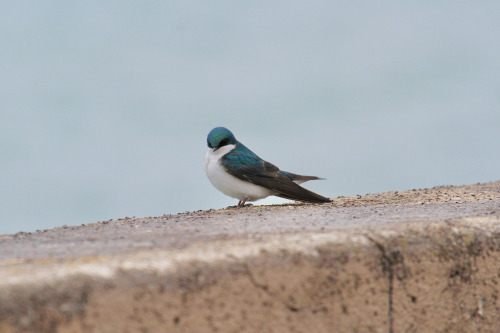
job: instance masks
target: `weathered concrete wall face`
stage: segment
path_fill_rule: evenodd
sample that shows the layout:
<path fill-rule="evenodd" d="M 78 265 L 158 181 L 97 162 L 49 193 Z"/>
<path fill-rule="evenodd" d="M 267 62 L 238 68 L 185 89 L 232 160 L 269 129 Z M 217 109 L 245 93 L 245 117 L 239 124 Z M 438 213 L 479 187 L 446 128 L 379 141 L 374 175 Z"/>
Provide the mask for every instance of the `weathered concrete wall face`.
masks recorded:
<path fill-rule="evenodd" d="M 393 332 L 496 332 L 500 326 L 500 311 L 498 299 L 499 288 L 498 284 L 500 263 L 499 233 L 483 233 L 473 227 L 461 226 L 459 233 L 451 230 L 461 225 L 453 223 L 448 226 L 426 230 L 416 236 L 414 243 L 408 244 L 408 235 L 402 235 L 384 242 L 379 246 L 382 254 L 380 265 L 389 283 L 388 292 L 393 304 L 391 313 Z M 498 219 L 491 219 L 491 223 L 500 222 Z"/>
<path fill-rule="evenodd" d="M 167 331 L 192 332 L 202 330 L 208 332 L 329 332 L 333 331 L 346 332 L 497 332 L 500 324 L 499 291 L 498 281 L 500 264 L 499 237 L 493 238 L 472 233 L 448 235 L 447 230 L 438 230 L 432 239 L 420 234 L 412 245 L 402 237 L 374 240 L 374 244 L 352 248 L 327 243 L 318 248 L 318 255 L 312 256 L 295 253 L 268 254 L 243 262 L 235 262 L 218 267 L 216 273 L 196 265 L 177 279 L 178 288 L 163 290 L 160 276 L 135 283 L 128 288 L 117 286 L 95 294 L 88 301 L 84 318 L 76 321 L 66 331 L 83 331 L 91 327 L 101 331 Z"/>
<path fill-rule="evenodd" d="M 475 205 L 473 214 L 435 219 L 418 217 L 418 222 L 360 226 L 331 230 L 313 230 L 259 234 L 255 237 L 228 237 L 199 242 L 180 248 L 156 248 L 109 256 L 28 260 L 10 259 L 0 265 L 0 277 L 4 283 L 0 285 L 0 332 L 498 332 L 500 328 L 500 202 L 495 195 L 500 188 L 498 184 L 484 209 Z"/>

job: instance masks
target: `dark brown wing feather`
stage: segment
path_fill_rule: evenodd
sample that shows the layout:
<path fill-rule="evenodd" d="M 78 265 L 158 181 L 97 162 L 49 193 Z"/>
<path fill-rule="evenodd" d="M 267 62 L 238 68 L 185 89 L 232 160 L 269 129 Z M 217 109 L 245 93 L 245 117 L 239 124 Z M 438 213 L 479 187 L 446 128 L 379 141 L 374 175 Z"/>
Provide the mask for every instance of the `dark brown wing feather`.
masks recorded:
<path fill-rule="evenodd" d="M 264 187 L 273 191 L 276 196 L 282 197 L 288 199 L 307 202 L 330 202 L 329 199 L 304 188 L 294 182 L 288 177 L 279 172 L 279 168 L 268 162 L 262 160 L 261 163 L 247 165 L 227 171 L 237 178 L 248 181 L 254 184 Z M 313 179 L 318 179 L 317 177 Z"/>

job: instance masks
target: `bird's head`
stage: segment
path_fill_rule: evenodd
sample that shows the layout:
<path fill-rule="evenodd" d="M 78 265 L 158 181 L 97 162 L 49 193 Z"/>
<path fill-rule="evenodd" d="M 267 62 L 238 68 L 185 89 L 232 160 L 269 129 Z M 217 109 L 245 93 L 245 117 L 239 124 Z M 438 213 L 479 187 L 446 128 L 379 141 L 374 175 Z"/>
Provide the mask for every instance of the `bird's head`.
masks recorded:
<path fill-rule="evenodd" d="M 210 131 L 207 137 L 207 146 L 214 151 L 224 146 L 232 144 L 236 144 L 236 139 L 231 131 L 224 127 L 216 127 Z"/>

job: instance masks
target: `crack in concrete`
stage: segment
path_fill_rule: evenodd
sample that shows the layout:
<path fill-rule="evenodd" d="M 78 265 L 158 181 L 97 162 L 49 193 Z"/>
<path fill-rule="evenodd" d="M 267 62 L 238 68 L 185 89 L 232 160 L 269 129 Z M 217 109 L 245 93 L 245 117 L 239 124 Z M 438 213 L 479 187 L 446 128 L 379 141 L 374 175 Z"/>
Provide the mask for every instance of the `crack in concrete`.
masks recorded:
<path fill-rule="evenodd" d="M 394 265 L 398 262 L 395 262 L 393 257 L 394 253 L 389 254 L 388 255 L 384 245 L 370 236 L 365 236 L 375 245 L 381 254 L 381 261 L 382 271 L 388 275 L 388 307 L 387 311 L 388 323 L 388 333 L 394 333 L 394 314 L 393 297 L 394 269 Z"/>
<path fill-rule="evenodd" d="M 246 263 L 241 263 L 241 264 L 245 271 L 250 281 L 254 287 L 261 290 L 267 295 L 273 299 L 277 300 L 278 301 L 288 309 L 289 311 L 294 312 L 298 312 L 302 310 L 303 310 L 303 308 L 299 308 L 294 306 L 283 300 L 277 295 L 273 293 L 268 289 L 267 285 L 261 284 L 257 282 Z"/>

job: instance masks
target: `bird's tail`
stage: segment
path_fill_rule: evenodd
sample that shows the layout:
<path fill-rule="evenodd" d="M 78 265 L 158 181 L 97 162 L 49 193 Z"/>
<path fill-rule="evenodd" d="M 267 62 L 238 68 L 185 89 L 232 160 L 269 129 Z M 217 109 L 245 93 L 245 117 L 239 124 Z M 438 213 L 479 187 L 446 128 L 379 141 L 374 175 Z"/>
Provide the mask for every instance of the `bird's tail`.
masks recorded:
<path fill-rule="evenodd" d="M 326 178 L 322 178 L 314 176 L 310 176 L 300 175 L 289 172 L 283 171 L 279 171 L 280 173 L 289 178 L 294 182 L 298 184 L 300 184 L 310 180 L 323 180 Z"/>

